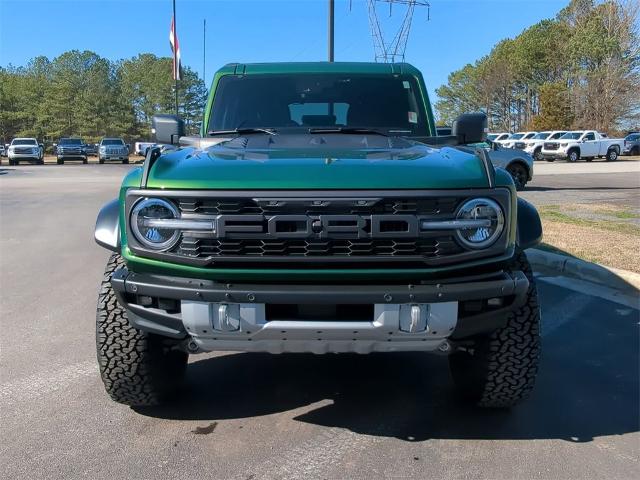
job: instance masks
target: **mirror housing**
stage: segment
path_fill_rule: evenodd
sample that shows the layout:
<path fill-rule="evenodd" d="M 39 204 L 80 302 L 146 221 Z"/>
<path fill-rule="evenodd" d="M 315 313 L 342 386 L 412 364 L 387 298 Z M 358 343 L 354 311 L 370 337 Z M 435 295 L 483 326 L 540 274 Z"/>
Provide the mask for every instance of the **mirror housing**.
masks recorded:
<path fill-rule="evenodd" d="M 184 121 L 175 115 L 165 114 L 159 114 L 152 117 L 152 135 L 154 143 L 168 144 L 175 145 L 179 143 L 179 138 L 185 134 Z"/>
<path fill-rule="evenodd" d="M 483 143 L 486 139 L 488 128 L 488 122 L 486 114 L 482 113 L 466 113 L 457 117 L 453 123 L 452 134 L 457 137 L 460 144 Z"/>

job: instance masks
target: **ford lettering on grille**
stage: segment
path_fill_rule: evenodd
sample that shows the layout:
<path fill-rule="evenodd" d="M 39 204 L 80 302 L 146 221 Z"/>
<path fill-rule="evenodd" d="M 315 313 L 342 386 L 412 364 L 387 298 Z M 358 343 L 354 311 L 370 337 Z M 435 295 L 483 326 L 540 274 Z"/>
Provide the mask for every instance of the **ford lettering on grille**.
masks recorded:
<path fill-rule="evenodd" d="M 216 233 L 218 238 L 280 238 L 284 239 L 297 238 L 351 238 L 355 239 L 370 238 L 415 238 L 419 236 L 419 218 L 414 215 L 405 215 L 391 214 L 389 215 L 275 215 L 271 216 L 259 215 L 219 215 L 216 220 Z"/>

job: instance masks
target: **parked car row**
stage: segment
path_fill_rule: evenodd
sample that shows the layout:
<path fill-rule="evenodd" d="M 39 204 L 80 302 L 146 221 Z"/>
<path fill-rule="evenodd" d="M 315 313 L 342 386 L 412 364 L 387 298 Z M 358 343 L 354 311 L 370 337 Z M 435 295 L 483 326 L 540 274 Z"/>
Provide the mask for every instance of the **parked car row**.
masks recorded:
<path fill-rule="evenodd" d="M 631 133 L 624 139 L 610 139 L 604 134 L 593 130 L 565 131 L 557 131 L 531 132 L 520 132 L 512 133 L 502 132 L 488 134 L 488 140 L 504 148 L 521 150 L 532 156 L 536 160 L 546 160 L 551 162 L 557 159 L 565 159 L 570 162 L 575 162 L 581 159 L 590 161 L 596 158 L 604 158 L 608 161 L 615 161 L 620 154 L 629 155 L 640 155 L 640 133 Z"/>
<path fill-rule="evenodd" d="M 57 164 L 62 164 L 66 161 L 73 160 L 88 163 L 88 157 L 92 155 L 97 156 L 100 164 L 106 161 L 120 161 L 125 164 L 129 163 L 129 157 L 130 145 L 125 143 L 122 138 L 103 138 L 99 144 L 85 144 L 82 139 L 69 137 L 70 138 L 61 138 L 58 142 L 53 144 L 53 151 L 56 156 Z M 16 138 L 9 144 L 3 145 L 0 154 L 9 158 L 9 165 L 17 165 L 21 161 L 27 161 L 31 163 L 44 164 L 44 146 L 34 138 Z"/>

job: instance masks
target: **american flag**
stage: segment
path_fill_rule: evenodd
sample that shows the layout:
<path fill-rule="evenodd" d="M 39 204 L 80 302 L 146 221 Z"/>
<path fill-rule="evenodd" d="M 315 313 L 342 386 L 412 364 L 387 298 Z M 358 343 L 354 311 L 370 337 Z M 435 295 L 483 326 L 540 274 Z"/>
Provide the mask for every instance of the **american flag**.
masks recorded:
<path fill-rule="evenodd" d="M 176 18 L 172 17 L 171 26 L 169 37 L 171 49 L 173 53 L 173 76 L 175 80 L 181 80 L 181 65 L 180 48 L 175 25 L 175 19 Z"/>

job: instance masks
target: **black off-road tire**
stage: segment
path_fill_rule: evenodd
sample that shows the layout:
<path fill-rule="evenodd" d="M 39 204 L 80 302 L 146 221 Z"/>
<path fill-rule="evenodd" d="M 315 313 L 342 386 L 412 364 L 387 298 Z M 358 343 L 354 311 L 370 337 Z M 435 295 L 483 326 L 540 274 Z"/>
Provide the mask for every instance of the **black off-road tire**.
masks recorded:
<path fill-rule="evenodd" d="M 188 353 L 177 349 L 174 340 L 141 331 L 134 328 L 128 322 L 126 310 L 118 303 L 110 282 L 113 271 L 125 265 L 120 255 L 114 253 L 107 263 L 98 299 L 96 323 L 97 358 L 103 383 L 108 394 L 114 401 L 131 406 L 151 406 L 161 404 L 180 385 L 187 363 Z"/>
<path fill-rule="evenodd" d="M 519 251 L 516 255 L 511 268 L 525 273 L 530 283 L 525 303 L 520 307 L 509 314 L 506 325 L 490 334 L 476 339 L 472 348 L 467 351 L 459 351 L 449 356 L 450 369 L 456 386 L 463 395 L 480 407 L 501 408 L 511 407 L 528 397 L 533 388 L 537 374 L 541 351 L 540 330 L 540 313 L 536 287 L 531 268 L 524 252 Z"/>

